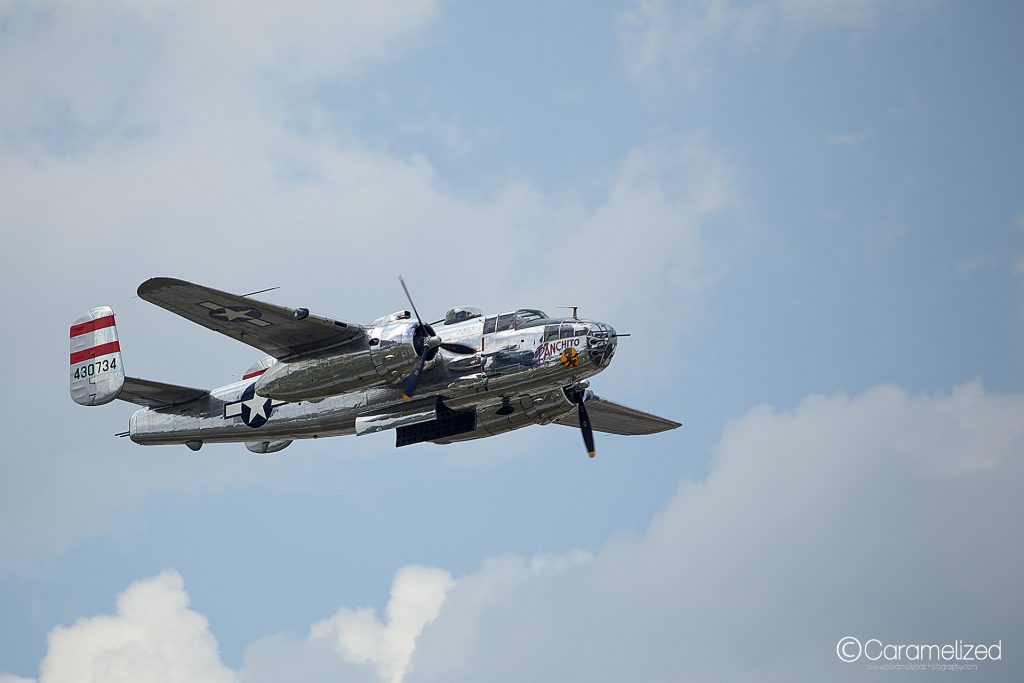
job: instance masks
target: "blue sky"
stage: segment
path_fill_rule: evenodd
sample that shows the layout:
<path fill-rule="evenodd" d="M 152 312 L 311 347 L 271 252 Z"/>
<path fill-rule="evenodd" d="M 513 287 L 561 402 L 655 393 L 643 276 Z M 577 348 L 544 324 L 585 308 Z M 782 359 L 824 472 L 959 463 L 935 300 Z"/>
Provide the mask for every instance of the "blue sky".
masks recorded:
<path fill-rule="evenodd" d="M 172 680 L 477 680 L 481 678 L 618 680 L 858 678 L 864 666 L 837 662 L 834 642 L 850 632 L 902 642 L 967 638 L 1021 642 L 1020 484 L 1024 483 L 1024 111 L 1022 10 L 1012 3 L 825 1 L 502 4 L 405 0 L 381 8 L 313 1 L 284 8 L 113 1 L 79 5 L 16 2 L 0 4 L 0 80 L 8 97 L 0 117 L 0 213 L 7 240 L 1 260 L 9 288 L 7 442 L 0 460 L 0 665 L 0 680 Z M 684 429 L 641 439 L 599 435 L 597 461 L 587 461 L 577 432 L 553 425 L 455 446 L 394 449 L 390 435 L 296 443 L 276 456 L 252 456 L 240 446 L 140 448 L 117 438 L 133 407 L 80 408 L 66 398 L 66 326 L 93 305 L 114 306 L 129 374 L 195 386 L 227 384 L 260 355 L 134 298 L 136 285 L 154 275 L 176 276 L 239 292 L 280 285 L 267 299 L 362 322 L 403 306 L 400 272 L 428 317 L 460 304 L 490 309 L 579 305 L 582 313 L 632 333 L 594 387 L 601 395 L 684 422 Z M 995 680 L 1019 678 L 1021 657 L 1010 649 L 984 672 Z M 956 557 L 937 552 L 956 533 Z M 758 640 L 767 620 L 777 634 Z"/>

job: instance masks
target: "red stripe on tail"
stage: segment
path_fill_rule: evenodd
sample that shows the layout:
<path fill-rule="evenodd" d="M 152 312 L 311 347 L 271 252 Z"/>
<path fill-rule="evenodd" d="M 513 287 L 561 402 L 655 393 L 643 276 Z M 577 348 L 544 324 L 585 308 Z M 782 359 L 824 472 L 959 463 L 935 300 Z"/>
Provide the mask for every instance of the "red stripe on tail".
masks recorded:
<path fill-rule="evenodd" d="M 72 338 L 101 329 L 114 326 L 115 323 L 113 314 L 79 324 L 73 325 L 70 329 L 70 337 Z"/>
<path fill-rule="evenodd" d="M 246 380 L 255 377 L 259 376 L 266 372 L 266 369 L 262 369 L 248 374 L 245 374 L 242 378 L 242 380 Z"/>
<path fill-rule="evenodd" d="M 120 351 L 119 342 L 114 341 L 70 354 L 70 364 L 72 365 L 89 360 L 93 358 L 110 354 L 115 353 Z"/>

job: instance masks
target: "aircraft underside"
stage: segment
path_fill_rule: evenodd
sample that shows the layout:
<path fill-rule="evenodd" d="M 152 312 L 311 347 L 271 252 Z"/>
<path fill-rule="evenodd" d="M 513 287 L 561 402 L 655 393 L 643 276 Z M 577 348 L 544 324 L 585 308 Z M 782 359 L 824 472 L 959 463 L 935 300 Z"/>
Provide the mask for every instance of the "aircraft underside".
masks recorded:
<path fill-rule="evenodd" d="M 295 440 L 395 430 L 397 447 L 423 442 L 448 443 L 492 436 L 534 424 L 556 423 L 580 428 L 589 454 L 594 455 L 593 430 L 622 434 L 647 434 L 679 427 L 678 423 L 601 399 L 588 390 L 589 378 L 605 369 L 613 357 L 619 335 L 607 324 L 575 318 L 554 319 L 533 308 L 485 317 L 476 308 L 452 308 L 441 322 L 425 324 L 415 309 L 393 313 L 365 326 L 309 314 L 307 308 L 290 309 L 178 280 L 156 277 L 139 286 L 139 296 L 199 324 L 271 354 L 251 367 L 240 381 L 210 391 L 126 376 L 112 310 L 104 306 L 91 310 L 71 327 L 71 395 L 81 405 L 100 405 L 119 398 L 145 407 L 132 415 L 126 436 L 143 445 L 184 444 L 197 451 L 205 443 L 241 442 L 256 453 L 278 452 Z"/>

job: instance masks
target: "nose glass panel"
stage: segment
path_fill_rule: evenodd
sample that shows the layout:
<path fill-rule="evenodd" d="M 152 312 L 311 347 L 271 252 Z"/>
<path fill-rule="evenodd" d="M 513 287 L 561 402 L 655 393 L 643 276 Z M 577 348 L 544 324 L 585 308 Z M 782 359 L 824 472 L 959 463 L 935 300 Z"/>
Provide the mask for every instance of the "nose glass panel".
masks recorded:
<path fill-rule="evenodd" d="M 617 339 L 615 331 L 610 325 L 595 322 L 589 324 L 590 328 L 587 340 L 588 347 L 592 359 L 595 364 L 599 366 L 603 366 L 608 364 L 613 356 L 617 343 Z"/>

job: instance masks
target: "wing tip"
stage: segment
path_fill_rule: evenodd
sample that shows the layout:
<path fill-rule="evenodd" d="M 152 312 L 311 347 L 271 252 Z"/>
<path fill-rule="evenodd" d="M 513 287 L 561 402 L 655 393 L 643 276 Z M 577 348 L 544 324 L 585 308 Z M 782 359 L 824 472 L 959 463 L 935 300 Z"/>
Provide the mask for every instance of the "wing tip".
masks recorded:
<path fill-rule="evenodd" d="M 661 433 L 677 429 L 683 426 L 681 423 L 665 418 L 654 416 L 657 420 L 660 423 L 650 428 L 645 434 L 652 434 Z"/>
<path fill-rule="evenodd" d="M 141 283 L 137 289 L 137 294 L 144 299 L 145 295 L 160 289 L 170 286 L 178 286 L 192 284 L 180 279 L 160 276 L 161 277 L 152 277 Z"/>

